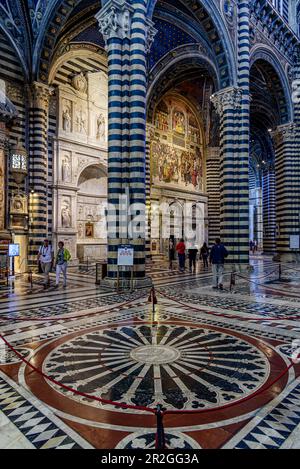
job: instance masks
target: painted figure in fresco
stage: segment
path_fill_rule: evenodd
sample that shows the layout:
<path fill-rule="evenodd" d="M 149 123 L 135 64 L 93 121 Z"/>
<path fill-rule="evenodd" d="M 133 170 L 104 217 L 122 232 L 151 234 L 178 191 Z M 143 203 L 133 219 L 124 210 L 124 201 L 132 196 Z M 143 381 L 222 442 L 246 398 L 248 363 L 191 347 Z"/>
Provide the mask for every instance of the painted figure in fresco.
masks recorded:
<path fill-rule="evenodd" d="M 185 118 L 183 113 L 179 112 L 175 112 L 174 117 L 174 123 L 173 130 L 181 134 L 185 134 Z"/>

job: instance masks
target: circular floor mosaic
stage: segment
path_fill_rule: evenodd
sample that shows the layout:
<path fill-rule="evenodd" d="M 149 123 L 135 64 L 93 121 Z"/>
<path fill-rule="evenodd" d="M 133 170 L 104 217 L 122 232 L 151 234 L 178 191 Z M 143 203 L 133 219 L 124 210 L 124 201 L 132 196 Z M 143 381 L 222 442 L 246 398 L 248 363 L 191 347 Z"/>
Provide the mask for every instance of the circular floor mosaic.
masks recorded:
<path fill-rule="evenodd" d="M 155 328 L 145 324 L 104 329 L 88 333 L 72 339 L 54 349 L 46 358 L 43 365 L 43 371 L 54 379 L 79 391 L 116 402 L 154 407 L 159 403 L 169 409 L 194 409 L 218 407 L 229 402 L 237 401 L 253 393 L 266 382 L 269 375 L 269 363 L 266 356 L 252 344 L 228 333 L 202 327 L 198 328 L 176 325 L 162 325 Z M 62 390 L 58 385 L 52 384 L 55 389 L 77 401 L 101 408 L 101 403 Z"/>

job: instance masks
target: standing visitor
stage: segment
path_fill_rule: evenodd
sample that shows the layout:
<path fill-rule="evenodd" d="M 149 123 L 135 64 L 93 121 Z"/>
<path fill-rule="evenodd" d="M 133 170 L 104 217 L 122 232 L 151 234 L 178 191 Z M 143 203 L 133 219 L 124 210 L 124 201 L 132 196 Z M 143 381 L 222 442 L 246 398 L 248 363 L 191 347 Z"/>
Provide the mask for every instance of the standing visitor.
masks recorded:
<path fill-rule="evenodd" d="M 174 239 L 170 238 L 169 243 L 169 269 L 172 270 L 173 268 L 173 262 L 175 259 L 175 244 Z"/>
<path fill-rule="evenodd" d="M 54 254 L 52 247 L 50 244 L 48 239 L 45 239 L 43 245 L 40 247 L 38 255 L 38 262 L 44 275 L 44 289 L 45 289 L 50 286 L 50 281 L 49 274 L 53 266 Z"/>
<path fill-rule="evenodd" d="M 59 287 L 60 275 L 62 272 L 63 274 L 63 288 L 66 288 L 67 284 L 67 266 L 68 262 L 71 258 L 71 255 L 69 251 L 65 248 L 64 249 L 64 244 L 61 240 L 58 244 L 58 249 L 59 247 L 56 257 L 56 284 L 55 288 L 57 289 Z"/>
<path fill-rule="evenodd" d="M 177 244 L 176 248 L 177 254 L 178 252 L 179 264 L 179 268 L 180 272 L 184 272 L 185 268 L 185 252 L 186 248 L 185 246 L 184 239 L 181 239 L 179 243 Z"/>
<path fill-rule="evenodd" d="M 204 268 L 208 268 L 208 261 L 209 253 L 209 249 L 206 242 L 205 241 L 200 251 L 200 259 L 204 260 L 203 261 L 203 264 Z"/>
<path fill-rule="evenodd" d="M 188 252 L 189 258 L 189 270 L 191 273 L 193 268 L 193 273 L 196 273 L 196 261 L 198 250 L 199 249 L 195 246 L 189 248 Z"/>
<path fill-rule="evenodd" d="M 228 258 L 228 253 L 225 247 L 221 242 L 220 238 L 215 239 L 215 244 L 212 248 L 210 254 L 210 263 L 212 264 L 213 278 L 213 288 L 223 290 L 223 278 L 225 258 Z"/>
<path fill-rule="evenodd" d="M 250 253 L 251 251 L 253 255 L 254 253 L 254 243 L 251 239 L 250 244 Z"/>

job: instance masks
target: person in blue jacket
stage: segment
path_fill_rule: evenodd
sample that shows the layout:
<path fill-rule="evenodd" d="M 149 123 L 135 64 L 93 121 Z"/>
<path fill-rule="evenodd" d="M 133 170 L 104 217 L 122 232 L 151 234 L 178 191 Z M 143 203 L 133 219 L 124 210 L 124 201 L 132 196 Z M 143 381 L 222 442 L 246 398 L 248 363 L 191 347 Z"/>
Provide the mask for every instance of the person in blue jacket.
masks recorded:
<path fill-rule="evenodd" d="M 213 279 L 213 288 L 223 290 L 223 277 L 225 260 L 228 256 L 228 252 L 225 247 L 221 242 L 220 238 L 215 239 L 215 244 L 212 248 L 210 254 L 210 264 L 212 265 Z"/>

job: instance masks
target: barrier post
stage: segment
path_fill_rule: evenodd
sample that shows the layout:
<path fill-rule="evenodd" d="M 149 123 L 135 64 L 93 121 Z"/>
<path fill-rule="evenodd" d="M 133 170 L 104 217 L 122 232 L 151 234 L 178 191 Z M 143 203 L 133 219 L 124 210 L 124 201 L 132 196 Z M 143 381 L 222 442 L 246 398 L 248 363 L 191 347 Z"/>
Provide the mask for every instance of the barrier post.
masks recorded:
<path fill-rule="evenodd" d="M 166 445 L 164 428 L 163 421 L 164 413 L 161 405 L 159 403 L 157 406 L 156 412 L 157 424 L 157 428 L 155 445 L 155 449 L 163 450 L 166 449 Z"/>
<path fill-rule="evenodd" d="M 236 277 L 234 272 L 231 273 L 230 287 L 230 291 L 232 291 L 233 286 L 237 285 L 236 284 Z"/>
<path fill-rule="evenodd" d="M 278 280 L 281 281 L 282 279 L 282 267 L 280 263 L 279 266 L 279 276 Z"/>

